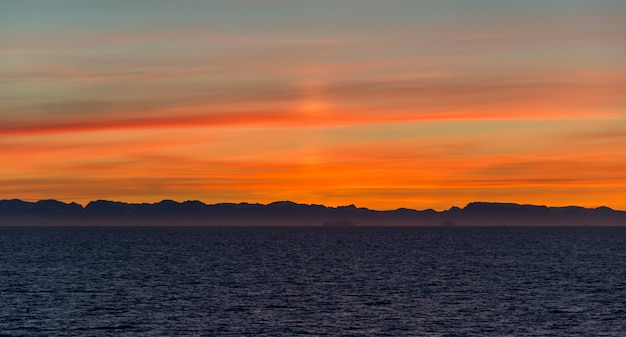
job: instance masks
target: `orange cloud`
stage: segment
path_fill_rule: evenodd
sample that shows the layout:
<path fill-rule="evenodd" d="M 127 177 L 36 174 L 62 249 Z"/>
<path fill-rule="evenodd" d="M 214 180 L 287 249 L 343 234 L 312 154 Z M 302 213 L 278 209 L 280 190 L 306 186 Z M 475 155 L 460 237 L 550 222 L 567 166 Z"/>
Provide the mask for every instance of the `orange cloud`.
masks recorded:
<path fill-rule="evenodd" d="M 72 145 L 71 141 L 81 135 L 55 136 L 48 140 L 49 146 L 29 142 L 34 137 L 24 137 L 7 154 L 9 165 L 0 169 L 4 177 L 0 185 L 0 193 L 31 199 L 53 197 L 85 202 L 92 198 L 106 198 L 128 201 L 157 201 L 164 198 L 199 199 L 207 202 L 238 201 L 265 202 L 287 199 L 303 202 L 335 205 L 351 203 L 382 209 L 397 207 L 434 207 L 440 209 L 477 200 L 509 201 L 564 205 L 573 198 L 554 197 L 555 193 L 570 194 L 574 191 L 585 191 L 577 204 L 597 206 L 599 201 L 620 209 L 623 193 L 620 188 L 626 187 L 625 165 L 608 154 L 594 154 L 591 149 L 556 159 L 556 149 L 540 154 L 531 146 L 518 154 L 494 152 L 493 143 L 499 136 L 499 131 L 488 132 L 466 145 L 467 136 L 449 137 L 434 136 L 394 140 L 364 141 L 347 138 L 342 145 L 324 141 L 304 148 L 293 147 L 273 152 L 272 139 L 265 138 L 271 131 L 247 131 L 250 142 L 267 143 L 256 156 L 250 153 L 230 157 L 210 151 L 213 141 L 235 153 L 243 152 L 248 144 L 236 142 L 238 133 L 229 136 L 227 131 L 205 137 L 199 132 L 179 138 L 175 135 L 158 138 L 159 132 L 148 132 L 140 139 L 132 129 L 118 134 L 119 140 L 99 136 L 92 139 L 92 144 Z M 504 131 L 516 138 L 515 131 Z"/>
<path fill-rule="evenodd" d="M 116 27 L 110 25 L 114 7 L 93 24 L 72 20 L 90 6 L 33 12 L 18 5 L 16 13 L 39 23 L 27 27 L 15 20 L 3 21 L 0 79 L 0 196 L 34 199 L 53 198 L 82 202 L 102 198 L 138 202 L 165 199 L 199 199 L 207 202 L 238 201 L 265 202 L 287 199 L 333 205 L 354 203 L 374 208 L 425 207 L 445 208 L 477 200 L 594 206 L 602 204 L 626 210 L 626 139 L 625 135 L 626 77 L 622 63 L 625 32 L 623 6 L 600 4 L 592 9 L 574 5 L 565 10 L 556 4 L 505 8 L 501 6 L 463 11 L 442 6 L 432 21 L 428 11 L 395 11 L 423 7 L 412 1 L 391 6 L 375 3 L 355 15 L 353 3 L 337 6 L 337 17 L 330 18 L 322 8 L 311 4 L 311 16 L 268 20 L 269 16 L 227 10 L 234 22 L 189 15 L 184 22 L 168 15 L 156 25 L 144 11 L 164 12 L 155 8 L 128 7 L 128 16 L 115 16 Z M 280 2 L 280 7 L 297 14 L 303 7 Z M 196 11 L 212 17 L 216 11 Z"/>

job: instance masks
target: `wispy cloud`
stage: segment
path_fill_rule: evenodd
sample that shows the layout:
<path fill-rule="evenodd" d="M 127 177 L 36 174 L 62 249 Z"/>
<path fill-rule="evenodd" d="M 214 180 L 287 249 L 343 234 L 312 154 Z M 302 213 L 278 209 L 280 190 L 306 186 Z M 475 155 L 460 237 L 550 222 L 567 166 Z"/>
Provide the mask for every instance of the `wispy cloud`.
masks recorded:
<path fill-rule="evenodd" d="M 625 33 L 623 4 L 610 1 L 584 1 L 566 5 L 554 2 L 504 2 L 485 6 L 485 2 L 390 1 L 384 2 L 359 0 L 307 2 L 276 0 L 261 4 L 244 1 L 196 2 L 183 6 L 162 1 L 151 4 L 71 3 L 40 4 L 37 11 L 19 2 L 0 14 L 0 145 L 5 163 L 0 168 L 0 195 L 25 198 L 62 198 L 81 201 L 104 198 L 132 201 L 156 201 L 164 198 L 197 199 L 208 201 L 270 201 L 282 199 L 329 204 L 354 203 L 372 207 L 446 207 L 474 200 L 498 200 L 552 204 L 603 204 L 626 209 L 624 114 L 626 78 L 623 64 Z"/>

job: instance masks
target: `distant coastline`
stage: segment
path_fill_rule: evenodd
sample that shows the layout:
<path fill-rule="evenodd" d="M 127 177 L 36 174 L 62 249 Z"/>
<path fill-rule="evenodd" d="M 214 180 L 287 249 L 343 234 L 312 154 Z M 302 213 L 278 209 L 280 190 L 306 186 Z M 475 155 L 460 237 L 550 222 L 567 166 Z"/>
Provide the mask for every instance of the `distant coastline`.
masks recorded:
<path fill-rule="evenodd" d="M 85 206 L 75 203 L 67 203 L 54 200 L 44 200 L 33 202 L 12 199 L 0 201 L 0 226 L 322 226 L 329 227 L 376 226 L 424 226 L 453 227 L 476 226 L 545 226 L 626 226 L 626 212 L 611 209 L 607 207 L 587 208 L 575 206 L 561 207 L 553 207 L 508 203 L 472 202 L 462 208 L 454 207 L 444 211 L 426 210 L 401 209 L 381 211 L 358 207 L 353 205 L 333 207 L 318 205 L 300 204 L 288 201 L 280 201 L 267 204 L 231 203 L 206 204 L 199 201 L 191 201 L 179 202 L 168 200 L 155 203 L 129 203 L 100 200 L 90 202 Z"/>

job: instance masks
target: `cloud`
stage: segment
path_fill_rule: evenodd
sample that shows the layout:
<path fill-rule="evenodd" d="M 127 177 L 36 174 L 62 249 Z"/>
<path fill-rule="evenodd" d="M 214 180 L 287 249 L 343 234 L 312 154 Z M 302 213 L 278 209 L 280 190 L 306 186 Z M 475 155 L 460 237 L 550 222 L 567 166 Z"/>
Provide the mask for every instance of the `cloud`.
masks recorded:
<path fill-rule="evenodd" d="M 626 104 L 621 94 L 626 88 L 626 76 L 622 73 L 591 72 L 553 72 L 536 79 L 532 75 L 516 76 L 513 72 L 507 76 L 489 78 L 483 77 L 451 76 L 402 79 L 398 78 L 355 81 L 319 81 L 314 90 L 303 88 L 301 83 L 252 81 L 232 85 L 207 83 L 192 87 L 182 84 L 155 83 L 140 87 L 126 86 L 96 86 L 79 89 L 94 95 L 91 99 L 76 97 L 35 98 L 14 93 L 3 109 L 5 113 L 0 129 L 0 135 L 24 135 L 83 132 L 123 129 L 187 128 L 246 125 L 287 126 L 291 127 L 328 126 L 428 121 L 463 120 L 569 119 L 622 118 L 619 108 Z M 314 102 L 316 107 L 315 113 L 304 113 Z M 97 88 L 109 97 L 95 95 Z M 70 95 L 72 86 L 64 90 Z"/>

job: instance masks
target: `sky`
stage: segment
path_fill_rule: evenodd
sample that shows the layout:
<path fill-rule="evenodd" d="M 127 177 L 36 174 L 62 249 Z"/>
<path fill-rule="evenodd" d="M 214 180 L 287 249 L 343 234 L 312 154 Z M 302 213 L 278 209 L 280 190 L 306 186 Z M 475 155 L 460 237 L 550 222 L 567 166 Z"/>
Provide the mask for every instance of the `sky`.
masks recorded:
<path fill-rule="evenodd" d="M 619 0 L 424 0 L 373 0 L 69 1 L 1 0 L 0 6 L 0 199 L 53 199 L 83 203 L 99 199 L 133 202 L 182 201 L 267 203 L 280 200 L 335 206 L 353 204 L 374 209 L 412 208 L 441 210 L 475 201 L 512 202 L 556 206 L 608 206 L 626 211 L 626 2 Z"/>

